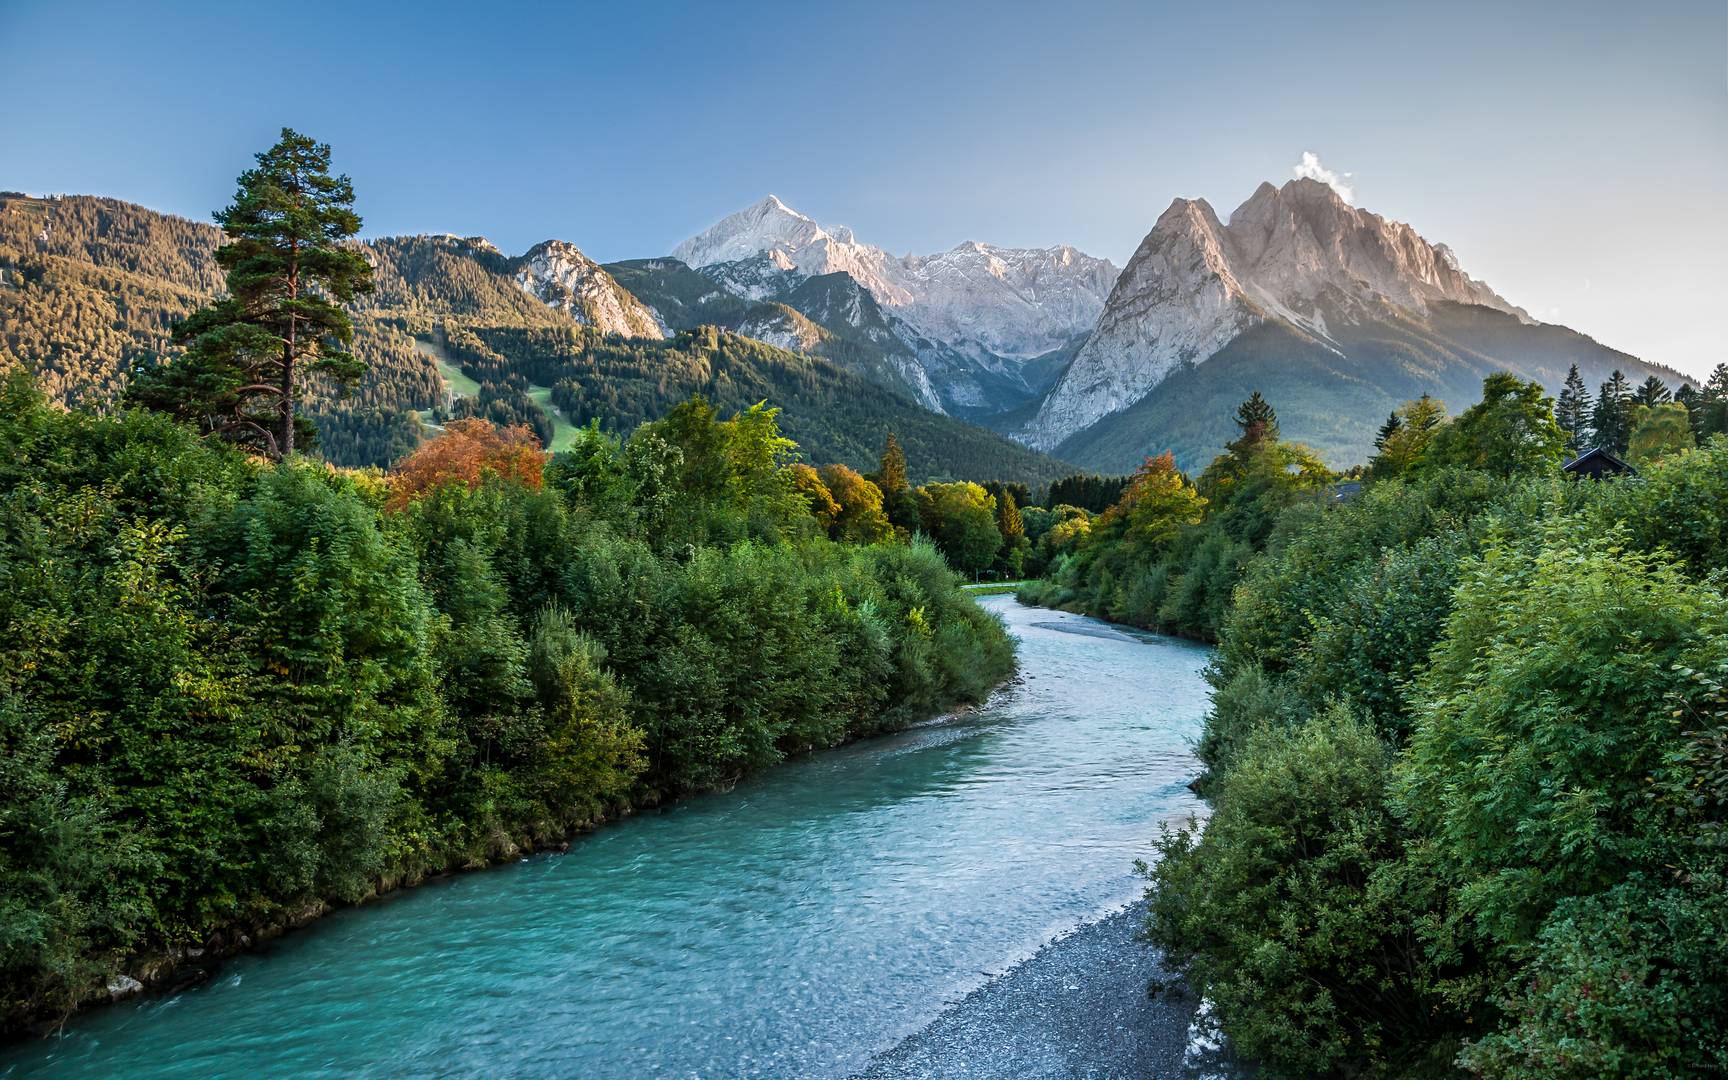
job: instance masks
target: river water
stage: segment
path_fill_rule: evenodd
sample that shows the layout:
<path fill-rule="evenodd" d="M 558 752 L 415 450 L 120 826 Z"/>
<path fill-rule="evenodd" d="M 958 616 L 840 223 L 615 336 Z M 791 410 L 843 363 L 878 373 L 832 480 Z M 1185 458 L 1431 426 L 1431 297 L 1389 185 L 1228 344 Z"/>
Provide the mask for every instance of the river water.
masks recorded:
<path fill-rule="evenodd" d="M 209 983 L 171 998 L 148 999 L 76 1017 L 62 1037 L 0 1051 L 0 1077 L 511 1076 L 844 1077 L 1055 936 L 1137 896 L 1131 861 L 1147 853 L 1160 825 L 1201 809 L 1184 785 L 1198 770 L 1189 750 L 1205 706 L 1205 648 L 993 597 L 984 601 L 1020 640 L 1021 678 L 980 709 L 904 732 L 797 759 L 729 793 L 699 797 L 604 828 L 559 853 L 444 880 L 335 914 L 226 965 Z"/>

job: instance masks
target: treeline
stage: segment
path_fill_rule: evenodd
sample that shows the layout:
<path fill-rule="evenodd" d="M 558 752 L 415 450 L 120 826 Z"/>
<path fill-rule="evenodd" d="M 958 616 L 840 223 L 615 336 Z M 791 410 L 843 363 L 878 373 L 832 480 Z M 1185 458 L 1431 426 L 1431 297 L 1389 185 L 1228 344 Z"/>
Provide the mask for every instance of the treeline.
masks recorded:
<path fill-rule="evenodd" d="M 1567 432 L 1567 448 L 1575 452 L 1598 447 L 1618 456 L 1642 459 L 1672 449 L 1697 444 L 1716 434 L 1728 433 L 1728 364 L 1719 364 L 1701 389 L 1685 383 L 1673 391 L 1654 373 L 1636 388 L 1616 369 L 1592 397 L 1574 364 L 1554 405 L 1556 422 Z M 1395 412 L 1381 432 L 1382 440 L 1399 426 L 1400 416 Z"/>
<path fill-rule="evenodd" d="M 1309 448 L 1281 439 L 1274 410 L 1256 392 L 1235 414 L 1239 434 L 1196 480 L 1178 471 L 1170 453 L 1149 460 L 1130 478 L 1077 477 L 1051 488 L 1045 511 L 1024 513 L 1032 568 L 1047 576 L 1020 589 L 1023 602 L 1079 611 L 1116 621 L 1207 640 L 1215 637 L 1243 568 L 1265 545 L 1279 516 L 1292 506 L 1317 502 L 1336 478 Z M 1119 493 L 1101 512 L 1055 501 L 1066 496 L 1092 500 L 1112 491 Z"/>
<path fill-rule="evenodd" d="M 1013 667 L 1007 634 L 962 593 L 937 550 L 814 516 L 772 409 L 754 408 L 727 419 L 695 401 L 619 440 L 590 428 L 552 464 L 529 431 L 458 419 L 389 473 L 340 471 L 301 456 L 273 465 L 151 413 L 99 416 L 52 407 L 17 373 L 0 388 L 0 840 L 0 1027 L 66 1012 L 124 972 L 148 980 L 188 950 L 227 951 L 242 937 L 440 870 L 501 860 L 627 808 L 731 783 L 792 753 L 891 728 L 984 694 Z M 866 485 L 838 477 L 849 515 Z"/>
<path fill-rule="evenodd" d="M 1048 483 L 1069 471 L 1059 462 L 985 430 L 927 410 L 908 399 L 822 359 L 786 351 L 706 325 L 666 340 L 628 339 L 580 328 L 473 327 L 448 330 L 446 349 L 468 374 L 485 383 L 515 372 L 532 384 L 551 387 L 551 402 L 577 425 L 595 421 L 624 432 L 698 393 L 725 410 L 743 409 L 766 399 L 785 410 L 787 432 L 815 459 L 841 462 L 855 469 L 869 469 L 890 429 L 901 439 L 913 478 L 945 480 L 970 477 L 1003 477 L 1034 484 Z"/>
<path fill-rule="evenodd" d="M 1449 420 L 1432 399 L 1409 403 L 1383 437 L 1359 495 L 1331 487 L 1278 508 L 1218 616 L 1213 705 L 1197 749 L 1213 814 L 1204 826 L 1166 833 L 1150 868 L 1148 936 L 1209 1000 L 1237 1049 L 1271 1075 L 1683 1076 L 1728 1072 L 1728 603 L 1728 437 L 1694 448 L 1690 421 L 1678 432 L 1646 413 L 1627 436 L 1640 475 L 1601 481 L 1576 480 L 1558 471 L 1577 433 L 1561 426 L 1540 387 L 1498 374 L 1487 379 L 1482 403 Z M 1058 578 L 1093 602 L 1124 604 L 1120 568 L 1167 567 L 1186 578 L 1200 564 L 1179 554 L 1191 535 L 1218 529 L 1246 544 L 1255 534 L 1221 524 L 1225 510 L 1157 463 L 1138 474 L 1128 493 L 1058 565 Z"/>

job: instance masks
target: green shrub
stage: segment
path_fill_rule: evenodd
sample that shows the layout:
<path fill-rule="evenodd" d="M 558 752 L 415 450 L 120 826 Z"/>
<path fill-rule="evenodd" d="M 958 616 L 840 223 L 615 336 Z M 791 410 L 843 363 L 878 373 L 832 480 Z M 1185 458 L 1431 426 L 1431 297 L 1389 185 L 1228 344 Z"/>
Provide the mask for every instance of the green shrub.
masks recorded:
<path fill-rule="evenodd" d="M 1344 1071 L 1394 1074 L 1410 1052 L 1424 1049 L 1445 1013 L 1416 929 L 1429 897 L 1404 866 L 1401 830 L 1384 796 L 1392 756 L 1368 724 L 1338 706 L 1293 727 L 1262 727 L 1251 735 L 1215 788 L 1217 810 L 1198 838 L 1189 830 L 1165 834 L 1150 869 L 1148 936 L 1217 1007 L 1225 1030 L 1240 1051 L 1277 1075 L 1312 1076 Z"/>

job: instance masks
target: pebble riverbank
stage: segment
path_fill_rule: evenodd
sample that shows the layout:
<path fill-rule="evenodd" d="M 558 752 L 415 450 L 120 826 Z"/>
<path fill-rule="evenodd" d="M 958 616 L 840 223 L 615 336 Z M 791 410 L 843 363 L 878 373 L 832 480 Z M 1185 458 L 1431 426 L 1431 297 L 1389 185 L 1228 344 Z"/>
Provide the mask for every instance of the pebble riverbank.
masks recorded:
<path fill-rule="evenodd" d="M 1241 1076 L 1245 1073 L 1218 1059 L 1195 1022 L 1200 1003 L 1190 997 L 1168 994 L 1148 997 L 1150 980 L 1173 981 L 1154 950 L 1134 940 L 1145 914 L 1143 904 L 1136 904 L 1057 939 L 1026 960 L 955 1003 L 924 1028 L 873 1060 L 854 1080 L 909 1080 L 938 1077 L 954 1080 L 1069 1078 L 1089 1080 Z"/>

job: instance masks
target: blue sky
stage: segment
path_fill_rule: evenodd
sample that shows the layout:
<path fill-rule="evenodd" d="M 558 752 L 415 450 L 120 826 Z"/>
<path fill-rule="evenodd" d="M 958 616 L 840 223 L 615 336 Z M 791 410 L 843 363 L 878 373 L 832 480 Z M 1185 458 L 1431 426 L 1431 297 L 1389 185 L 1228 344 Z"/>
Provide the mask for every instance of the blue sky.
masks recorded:
<path fill-rule="evenodd" d="M 1539 317 L 1571 325 L 1617 347 L 1699 374 L 1728 358 L 1728 4 L 1697 2 L 1498 4 L 897 3 L 227 4 L 0 1 L 0 188 L 108 194 L 203 220 L 229 197 L 235 176 L 285 123 L 334 144 L 338 166 L 354 177 L 368 234 L 429 231 L 485 234 L 510 252 L 551 236 L 571 240 L 600 260 L 663 254 L 688 234 L 771 191 L 813 216 L 898 253 L 936 251 L 970 238 L 1011 245 L 1072 244 L 1122 263 L 1173 196 L 1203 196 L 1225 215 L 1264 178 L 1282 182 L 1306 150 L 1351 178 L 1357 202 L 1453 246 L 1467 269 Z"/>

